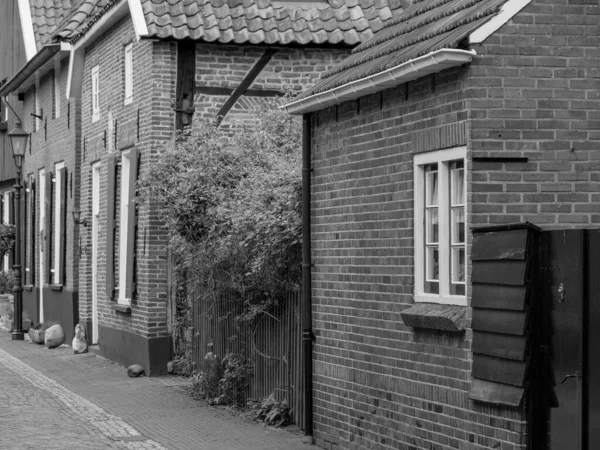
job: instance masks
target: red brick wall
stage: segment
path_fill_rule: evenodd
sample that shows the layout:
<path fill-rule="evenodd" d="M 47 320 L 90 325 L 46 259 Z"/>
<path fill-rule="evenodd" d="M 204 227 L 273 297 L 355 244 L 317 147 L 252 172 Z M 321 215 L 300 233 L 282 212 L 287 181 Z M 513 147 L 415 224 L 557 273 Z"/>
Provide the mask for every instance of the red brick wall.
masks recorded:
<path fill-rule="evenodd" d="M 314 392 L 315 435 L 317 443 L 329 449 L 399 448 L 482 449 L 497 445 L 513 449 L 522 448 L 524 424 L 520 412 L 475 404 L 467 399 L 471 365 L 471 330 L 464 335 L 454 336 L 430 330 L 415 330 L 404 325 L 399 313 L 413 303 L 413 153 L 467 144 L 467 70 L 459 69 L 436 75 L 434 92 L 431 77 L 411 82 L 407 100 L 405 85 L 312 115 L 313 139 L 312 217 L 314 326 L 316 337 L 314 360 Z M 441 138 L 437 141 L 428 138 L 435 133 Z"/>
<path fill-rule="evenodd" d="M 438 332 L 408 328 L 403 324 L 399 313 L 413 303 L 414 277 L 413 242 L 413 153 L 464 144 L 468 150 L 468 226 L 529 221 L 546 228 L 594 226 L 600 219 L 596 204 L 600 198 L 599 115 L 599 8 L 559 0 L 534 2 L 483 44 L 474 47 L 478 54 L 468 67 L 448 71 L 410 83 L 407 98 L 405 85 L 313 114 L 312 236 L 314 325 L 316 337 L 314 362 L 315 384 L 315 438 L 325 449 L 349 448 L 524 449 L 526 424 L 520 411 L 475 403 L 469 400 L 472 331 L 468 328 L 464 336 L 455 337 Z M 471 163 L 474 156 L 528 157 L 528 163 Z M 440 140 L 428 139 L 435 133 Z"/>
<path fill-rule="evenodd" d="M 469 101 L 473 156 L 501 155 L 527 157 L 529 162 L 500 164 L 478 163 L 474 164 L 472 191 L 473 210 L 471 220 L 473 224 L 492 224 L 529 221 L 545 228 L 564 228 L 597 226 L 600 222 L 600 118 L 600 7 L 594 2 L 539 0 L 532 3 L 481 45 L 473 46 L 478 54 L 470 68 Z"/>
<path fill-rule="evenodd" d="M 41 286 L 41 275 L 39 269 L 39 253 L 40 245 L 46 245 L 40 239 L 40 193 L 39 170 L 44 168 L 46 173 L 55 172 L 55 164 L 63 161 L 68 173 L 67 187 L 66 222 L 66 256 L 65 260 L 66 282 L 65 290 L 77 292 L 79 284 L 79 245 L 79 227 L 73 225 L 71 210 L 79 204 L 79 176 L 80 114 L 79 101 L 75 99 L 67 100 L 65 96 L 68 71 L 68 59 L 64 59 L 61 64 L 60 82 L 61 90 L 60 117 L 55 118 L 54 109 L 54 77 L 53 72 L 48 73 L 40 79 L 39 90 L 39 106 L 43 112 L 43 119 L 37 131 L 33 131 L 35 118 L 30 114 L 35 112 L 34 87 L 26 92 L 22 117 L 24 130 L 31 133 L 31 154 L 27 150 L 22 173 L 26 179 L 30 174 L 34 175 L 36 182 L 36 244 L 35 263 L 36 285 Z M 43 277 L 44 284 L 47 284 L 47 278 Z"/>
<path fill-rule="evenodd" d="M 334 49 L 290 49 L 282 48 L 277 51 L 249 88 L 255 90 L 269 90 L 290 93 L 298 93 L 315 83 L 323 72 L 334 66 L 349 55 L 350 50 Z M 217 45 L 197 44 L 196 49 L 196 86 L 222 87 L 234 89 L 243 81 L 247 74 L 265 52 L 266 48 L 251 46 Z M 244 96 L 232 107 L 223 124 L 224 128 L 234 123 L 247 123 L 253 120 L 256 113 L 262 109 L 273 107 L 272 99 L 262 97 Z M 220 108 L 228 99 L 227 95 L 209 95 L 196 92 L 195 105 L 196 109 L 195 120 L 203 119 L 209 121 L 214 120 Z"/>
<path fill-rule="evenodd" d="M 82 217 L 91 217 L 92 199 L 91 185 L 92 179 L 91 166 L 100 160 L 100 206 L 98 270 L 98 308 L 100 325 L 130 332 L 149 338 L 167 336 L 167 252 L 166 237 L 154 213 L 156 207 L 146 202 L 139 203 L 138 228 L 136 247 L 137 265 L 137 294 L 131 303 L 131 316 L 113 311 L 105 290 L 106 270 L 107 159 L 110 153 L 120 155 L 121 151 L 137 146 L 141 155 L 139 173 L 142 177 L 157 160 L 158 153 L 163 143 L 171 138 L 174 116 L 171 102 L 174 97 L 175 79 L 176 48 L 174 44 L 136 40 L 130 19 L 124 19 L 86 50 L 82 94 L 82 136 L 84 144 L 81 175 Z M 91 228 L 87 227 L 82 237 L 86 250 L 81 259 L 80 315 L 91 321 Z M 124 105 L 124 45 L 133 41 L 133 103 Z M 96 65 L 100 66 L 100 120 L 92 123 L 91 88 L 91 70 Z M 116 236 L 115 258 L 116 288 L 118 281 L 118 261 L 119 255 L 118 236 Z M 108 139 L 104 144 L 105 131 Z"/>

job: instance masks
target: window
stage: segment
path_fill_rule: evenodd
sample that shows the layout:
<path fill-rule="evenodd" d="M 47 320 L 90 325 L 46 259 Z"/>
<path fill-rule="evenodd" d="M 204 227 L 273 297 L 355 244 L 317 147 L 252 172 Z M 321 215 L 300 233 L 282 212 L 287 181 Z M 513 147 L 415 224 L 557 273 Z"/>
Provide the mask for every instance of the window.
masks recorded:
<path fill-rule="evenodd" d="M 51 266 L 52 264 L 52 284 L 60 285 L 64 283 L 64 261 L 65 241 L 64 237 L 65 233 L 65 219 L 67 175 L 63 162 L 55 164 L 55 173 L 52 205 L 53 205 L 52 247 L 53 249 Z"/>
<path fill-rule="evenodd" d="M 466 198 L 465 165 L 466 147 L 460 147 L 414 155 L 415 250 L 415 301 L 466 305 L 465 291 L 466 283 Z"/>
<path fill-rule="evenodd" d="M 11 202 L 11 191 L 4 191 L 2 198 L 3 203 L 2 214 L 2 222 L 5 224 L 12 224 L 11 211 L 12 207 Z M 5 254 L 3 258 L 3 270 L 6 271 L 11 269 L 10 263 L 9 254 Z"/>
<path fill-rule="evenodd" d="M 39 87 L 39 80 L 36 80 L 36 82 L 34 90 L 34 114 L 41 117 L 40 110 Z M 41 122 L 39 118 L 38 117 L 34 117 L 33 124 L 34 122 L 34 131 L 38 131 L 41 127 Z"/>
<path fill-rule="evenodd" d="M 117 165 L 117 154 L 109 155 L 108 164 L 107 191 L 107 227 L 106 284 L 107 294 L 110 298 L 115 299 L 119 305 L 129 307 L 136 290 L 136 247 L 137 225 L 136 184 L 137 180 L 139 152 L 135 147 L 122 153 L 120 171 Z M 118 278 L 118 287 L 115 283 Z M 114 244 L 118 239 L 118 245 Z"/>
<path fill-rule="evenodd" d="M 133 86 L 132 63 L 132 43 L 130 43 L 125 46 L 125 104 L 129 104 L 132 103 L 133 97 Z"/>
<path fill-rule="evenodd" d="M 60 84 L 61 68 L 60 61 L 55 61 L 54 76 L 54 118 L 59 118 L 60 116 L 61 99 Z"/>
<path fill-rule="evenodd" d="M 98 121 L 100 117 L 99 92 L 99 66 L 95 66 L 92 70 L 92 118 L 92 122 Z"/>

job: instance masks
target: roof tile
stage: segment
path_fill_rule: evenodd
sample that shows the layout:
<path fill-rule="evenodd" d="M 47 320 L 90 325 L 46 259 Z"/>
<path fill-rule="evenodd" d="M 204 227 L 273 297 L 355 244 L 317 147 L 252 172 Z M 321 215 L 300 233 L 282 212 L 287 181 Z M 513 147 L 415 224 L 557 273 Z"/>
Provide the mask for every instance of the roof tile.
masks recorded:
<path fill-rule="evenodd" d="M 351 55 L 340 64 L 322 75 L 322 80 L 302 95 L 304 97 L 323 92 L 386 70 L 423 55 L 446 48 L 456 48 L 472 32 L 486 22 L 499 11 L 501 7 L 507 0 L 422 0 L 406 9 L 403 14 L 383 22 L 384 27 L 369 40 L 363 39 L 361 44 L 354 48 Z M 375 26 L 371 20 L 371 27 Z"/>
<path fill-rule="evenodd" d="M 402 0 L 314 0 L 305 4 L 270 0 L 141 0 L 142 6 L 150 37 L 183 39 L 188 38 L 200 41 L 221 42 L 285 44 L 314 44 L 329 43 L 354 45 L 360 42 L 359 37 L 369 37 L 385 23 L 399 17 L 402 12 Z M 202 17 L 201 25 L 197 27 L 198 15 Z"/>

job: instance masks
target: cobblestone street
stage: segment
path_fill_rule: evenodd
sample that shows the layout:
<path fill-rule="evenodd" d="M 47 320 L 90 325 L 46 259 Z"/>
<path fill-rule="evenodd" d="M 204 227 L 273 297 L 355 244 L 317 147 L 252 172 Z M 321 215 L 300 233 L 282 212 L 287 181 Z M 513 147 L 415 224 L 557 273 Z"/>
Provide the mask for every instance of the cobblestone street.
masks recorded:
<path fill-rule="evenodd" d="M 302 444 L 301 434 L 268 428 L 247 422 L 223 409 L 211 407 L 190 398 L 182 391 L 182 380 L 172 377 L 129 379 L 126 374 L 126 369 L 92 354 L 74 355 L 71 348 L 66 347 L 50 350 L 27 341 L 11 341 L 9 333 L 1 332 L 0 337 L 0 377 L 2 384 L 0 395 L 0 421 L 2 428 L 0 435 L 0 449 L 132 449 L 164 450 L 203 449 L 243 450 L 276 449 L 297 450 L 319 448 Z"/>

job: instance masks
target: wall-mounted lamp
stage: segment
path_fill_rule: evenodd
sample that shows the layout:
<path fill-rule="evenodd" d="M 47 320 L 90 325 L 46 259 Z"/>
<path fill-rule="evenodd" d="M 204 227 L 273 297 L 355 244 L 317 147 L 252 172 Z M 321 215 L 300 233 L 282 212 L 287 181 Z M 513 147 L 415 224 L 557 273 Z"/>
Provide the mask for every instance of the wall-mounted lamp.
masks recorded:
<path fill-rule="evenodd" d="M 81 211 L 75 208 L 72 212 L 73 218 L 73 222 L 78 225 L 82 225 L 87 228 L 88 223 L 86 218 L 82 219 L 81 218 Z"/>

